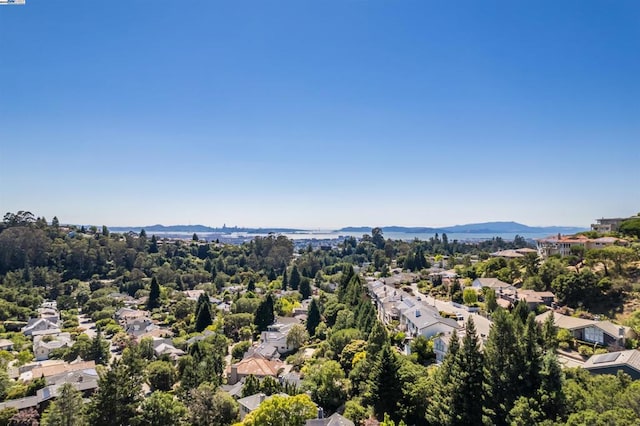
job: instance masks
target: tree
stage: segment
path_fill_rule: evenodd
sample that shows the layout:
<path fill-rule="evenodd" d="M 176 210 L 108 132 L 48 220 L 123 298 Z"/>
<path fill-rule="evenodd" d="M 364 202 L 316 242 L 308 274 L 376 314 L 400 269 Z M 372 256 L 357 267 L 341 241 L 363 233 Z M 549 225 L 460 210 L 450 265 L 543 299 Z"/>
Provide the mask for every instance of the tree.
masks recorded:
<path fill-rule="evenodd" d="M 128 426 L 138 413 L 137 409 L 142 399 L 141 385 L 143 381 L 141 373 L 132 362 L 126 364 L 124 360 L 128 349 L 126 349 L 122 360 L 116 360 L 111 364 L 111 368 L 100 373 L 98 390 L 92 396 L 89 412 L 89 424 L 97 426 Z"/>
<path fill-rule="evenodd" d="M 469 317 L 465 334 L 460 349 L 453 358 L 452 387 L 453 394 L 451 399 L 453 417 L 452 425 L 464 425 L 481 424 L 483 416 L 483 383 L 484 379 L 483 364 L 483 356 L 479 349 L 480 345 L 473 318 Z"/>
<path fill-rule="evenodd" d="M 301 282 L 301 276 L 298 270 L 297 265 L 294 264 L 291 271 L 291 276 L 289 280 L 290 287 L 294 290 L 298 290 L 299 286 Z"/>
<path fill-rule="evenodd" d="M 333 412 L 347 400 L 348 382 L 345 377 L 345 373 L 339 363 L 332 360 L 323 362 L 319 365 L 312 365 L 305 369 L 305 377 L 303 387 L 310 391 L 312 399 L 321 407 L 328 411 Z"/>
<path fill-rule="evenodd" d="M 543 344 L 543 349 L 551 352 L 555 351 L 558 347 L 557 327 L 555 326 L 553 310 L 549 314 L 543 323 L 541 331 L 541 335 Z"/>
<path fill-rule="evenodd" d="M 196 233 L 193 233 L 192 237 L 192 241 L 197 242 L 199 241 L 199 237 L 198 236 Z"/>
<path fill-rule="evenodd" d="M 192 426 L 227 426 L 238 420 L 239 414 L 239 406 L 235 399 L 227 393 L 220 390 L 216 391 L 214 387 L 206 383 L 191 391 L 189 401 L 189 421 Z"/>
<path fill-rule="evenodd" d="M 542 360 L 542 366 L 540 372 L 541 383 L 538 392 L 538 398 L 540 402 L 541 412 L 545 414 L 547 418 L 554 421 L 565 414 L 566 400 L 564 390 L 564 375 L 556 357 L 555 352 L 549 350 Z"/>
<path fill-rule="evenodd" d="M 150 397 L 146 398 L 141 405 L 140 410 L 133 422 L 134 425 L 145 426 L 153 426 L 186 425 L 187 408 L 171 394 L 165 392 L 157 391 L 152 393 Z"/>
<path fill-rule="evenodd" d="M 485 291 L 485 300 L 486 310 L 491 313 L 495 311 L 498 307 L 495 290 L 491 288 L 487 288 Z"/>
<path fill-rule="evenodd" d="M 150 311 L 160 306 L 160 296 L 161 294 L 160 287 L 156 278 L 157 277 L 153 277 L 151 283 L 150 291 L 147 302 L 147 309 Z"/>
<path fill-rule="evenodd" d="M 289 284 L 289 282 L 287 272 L 286 265 L 284 265 L 283 268 L 282 288 L 282 289 L 286 291 Z"/>
<path fill-rule="evenodd" d="M 305 278 L 302 279 L 300 284 L 299 291 L 301 294 L 303 300 L 305 300 L 311 297 L 312 292 L 309 279 L 305 277 Z"/>
<path fill-rule="evenodd" d="M 88 424 L 86 420 L 85 409 L 81 393 L 70 383 L 65 383 L 60 388 L 58 398 L 54 401 L 51 404 L 43 414 L 41 422 L 42 426 L 85 426 Z"/>
<path fill-rule="evenodd" d="M 455 389 L 452 380 L 456 372 L 454 369 L 456 362 L 457 355 L 460 350 L 460 342 L 456 331 L 455 330 L 449 339 L 449 349 L 441 365 L 435 372 L 433 376 L 433 382 L 430 391 L 430 403 L 426 411 L 426 418 L 429 424 L 438 425 L 448 425 L 453 423 L 454 419 L 453 406 L 452 402 Z"/>
<path fill-rule="evenodd" d="M 19 411 L 10 418 L 9 422 L 9 426 L 39 426 L 39 420 L 38 420 L 40 416 L 37 410 L 33 408 L 27 408 L 29 409 Z"/>
<path fill-rule="evenodd" d="M 211 316 L 210 305 L 209 303 L 204 303 L 200 308 L 197 313 L 196 322 L 196 331 L 201 332 L 207 328 L 208 326 L 212 324 L 212 320 Z"/>
<path fill-rule="evenodd" d="M 110 356 L 110 346 L 109 342 L 105 340 L 102 336 L 101 328 L 97 326 L 96 332 L 96 336 L 92 339 L 91 344 L 90 351 L 88 355 L 88 360 L 93 360 L 97 364 L 106 365 L 109 360 Z"/>
<path fill-rule="evenodd" d="M 317 326 L 320 324 L 321 320 L 318 304 L 315 298 L 313 298 L 310 305 L 306 322 L 306 328 L 310 336 L 314 336 Z"/>
<path fill-rule="evenodd" d="M 370 359 L 373 360 L 380 354 L 382 349 L 384 345 L 388 343 L 388 334 L 386 329 L 380 321 L 376 321 L 368 338 L 367 354 Z"/>
<path fill-rule="evenodd" d="M 288 335 L 286 340 L 287 346 L 291 346 L 295 351 L 299 348 L 309 339 L 309 335 L 304 326 L 300 324 L 294 324 L 289 331 Z"/>
<path fill-rule="evenodd" d="M 521 355 L 519 350 L 512 320 L 510 315 L 502 309 L 497 309 L 493 316 L 493 325 L 484 349 L 485 400 L 485 412 L 495 426 L 506 426 L 508 415 L 519 395 L 518 389 L 521 381 L 514 380 L 523 371 Z"/>
<path fill-rule="evenodd" d="M 433 347 L 433 341 L 427 338 L 422 335 L 418 335 L 411 343 L 411 353 L 416 362 L 421 365 L 426 366 L 434 362 L 435 358 L 435 353 Z"/>
<path fill-rule="evenodd" d="M 394 417 L 398 411 L 398 403 L 402 394 L 402 385 L 400 381 L 398 373 L 399 365 L 397 356 L 387 343 L 383 348 L 378 360 L 375 364 L 371 372 L 370 381 L 370 390 L 368 398 L 372 406 L 377 417 L 382 418 L 385 413 L 390 413 Z"/>
<path fill-rule="evenodd" d="M 463 300 L 465 305 L 469 306 L 474 305 L 476 304 L 478 299 L 476 290 L 472 288 L 465 288 L 463 291 Z"/>
<path fill-rule="evenodd" d="M 160 390 L 161 391 L 170 391 L 172 388 L 175 381 L 175 370 L 172 364 L 166 361 L 153 361 L 147 367 L 147 379 L 152 391 Z"/>
<path fill-rule="evenodd" d="M 286 396 L 275 395 L 262 402 L 258 408 L 246 416 L 243 422 L 244 426 L 303 426 L 307 420 L 316 418 L 317 414 L 317 408 L 307 394 L 300 394 L 292 397 Z"/>
<path fill-rule="evenodd" d="M 268 294 L 259 304 L 254 317 L 254 323 L 258 332 L 266 331 L 268 327 L 275 322 L 274 306 L 272 294 Z"/>

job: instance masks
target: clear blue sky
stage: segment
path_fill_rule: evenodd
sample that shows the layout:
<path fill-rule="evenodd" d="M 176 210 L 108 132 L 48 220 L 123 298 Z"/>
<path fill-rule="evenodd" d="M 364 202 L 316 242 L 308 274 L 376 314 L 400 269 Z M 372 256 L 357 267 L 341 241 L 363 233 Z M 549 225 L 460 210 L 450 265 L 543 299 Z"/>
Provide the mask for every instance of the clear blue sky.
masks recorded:
<path fill-rule="evenodd" d="M 65 223 L 124 225 L 199 223 L 208 225 L 277 226 L 327 228 L 351 225 L 446 225 L 494 220 L 514 220 L 532 225 L 588 225 L 595 217 L 629 215 L 640 211 L 640 1 L 560 1 L 296 0 L 288 1 L 138 0 L 116 1 L 28 0 L 25 6 L 0 6 L 0 211 L 28 210 Z"/>

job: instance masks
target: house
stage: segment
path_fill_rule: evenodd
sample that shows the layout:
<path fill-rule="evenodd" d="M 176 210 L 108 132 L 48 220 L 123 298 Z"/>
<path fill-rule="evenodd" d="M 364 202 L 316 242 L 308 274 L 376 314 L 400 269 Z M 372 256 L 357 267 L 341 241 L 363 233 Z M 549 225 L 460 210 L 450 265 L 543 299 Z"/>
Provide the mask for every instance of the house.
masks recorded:
<path fill-rule="evenodd" d="M 441 334 L 434 339 L 433 344 L 433 348 L 436 358 L 436 363 L 440 364 L 443 362 L 445 357 L 448 352 L 451 340 L 454 334 Z"/>
<path fill-rule="evenodd" d="M 62 362 L 54 362 L 50 363 L 46 362 L 38 363 L 34 364 L 31 368 L 21 373 L 19 379 L 23 381 L 28 381 L 34 378 L 44 377 L 46 379 L 55 376 L 81 370 L 95 370 L 95 361 L 83 361 L 79 359 L 70 363 Z"/>
<path fill-rule="evenodd" d="M 455 330 L 461 329 L 458 322 L 452 319 L 443 317 L 430 306 L 423 304 L 418 304 L 413 307 L 405 310 L 401 313 L 400 319 L 400 323 L 406 330 L 408 335 L 413 337 L 421 335 L 428 338 L 440 334 L 452 333 Z"/>
<path fill-rule="evenodd" d="M 283 324 L 279 323 L 268 326 L 267 330 L 261 333 L 261 343 L 276 347 L 279 353 L 282 354 L 292 351 L 294 347 L 288 344 L 287 341 L 288 334 L 294 323 Z"/>
<path fill-rule="evenodd" d="M 591 230 L 600 233 L 607 233 L 616 232 L 619 228 L 623 221 L 627 220 L 627 218 L 602 218 L 600 219 L 596 219 L 596 223 L 591 225 Z"/>
<path fill-rule="evenodd" d="M 628 244 L 625 240 L 613 237 L 604 237 L 593 239 L 589 238 L 583 235 L 564 236 L 558 233 L 557 236 L 552 236 L 536 240 L 539 255 L 544 258 L 554 255 L 567 256 L 572 254 L 572 249 L 579 248 L 584 250 L 599 249 L 613 245 L 624 245 Z"/>
<path fill-rule="evenodd" d="M 325 418 L 313 419 L 306 421 L 305 426 L 355 426 L 354 422 L 344 417 L 338 413 L 334 413 L 334 414 L 330 416 Z"/>
<path fill-rule="evenodd" d="M 536 253 L 537 255 L 537 250 L 528 248 L 522 248 L 518 249 L 514 249 L 500 250 L 496 252 L 490 254 L 490 256 L 495 257 L 502 257 L 506 259 L 517 259 L 525 257 L 529 253 Z"/>
<path fill-rule="evenodd" d="M 569 330 L 576 340 L 617 348 L 624 348 L 627 339 L 637 337 L 635 332 L 629 327 L 618 325 L 608 321 L 598 321 L 589 319 L 573 317 L 557 313 L 553 313 L 554 317 L 554 323 L 557 327 Z M 536 321 L 542 324 L 553 311 L 550 310 L 537 316 Z"/>
<path fill-rule="evenodd" d="M 238 400 L 240 411 L 240 419 L 243 420 L 245 416 L 258 408 L 263 401 L 267 399 L 266 394 L 262 393 L 258 393 L 253 395 L 252 395 L 239 399 Z"/>
<path fill-rule="evenodd" d="M 471 287 L 479 291 L 483 288 L 490 288 L 494 290 L 498 294 L 508 289 L 513 289 L 514 287 L 510 284 L 504 282 L 496 278 L 477 278 L 472 282 Z"/>
<path fill-rule="evenodd" d="M 535 310 L 538 305 L 542 305 L 551 306 L 555 300 L 555 294 L 547 291 L 542 292 L 531 290 L 516 289 L 515 288 L 503 291 L 500 295 L 500 298 L 506 300 L 514 305 L 521 300 L 527 303 L 530 310 Z"/>
<path fill-rule="evenodd" d="M 41 361 L 49 359 L 50 354 L 55 350 L 70 346 L 72 345 L 72 341 L 70 333 L 67 332 L 54 335 L 49 335 L 45 336 L 39 335 L 34 336 L 33 347 L 33 351 L 36 361 Z"/>
<path fill-rule="evenodd" d="M 11 340 L 5 339 L 0 339 L 0 350 L 12 351 L 14 348 L 13 349 L 14 344 Z"/>
<path fill-rule="evenodd" d="M 256 353 L 255 353 L 233 364 L 227 368 L 227 383 L 232 385 L 247 376 L 252 375 L 261 378 L 269 376 L 275 378 L 277 378 L 281 370 L 284 369 L 284 364 L 278 360 L 269 360 L 262 356 Z"/>
<path fill-rule="evenodd" d="M 45 318 L 30 318 L 26 326 L 22 328 L 22 331 L 25 336 L 39 335 L 52 334 L 57 334 L 61 331 L 56 323 L 54 323 L 49 320 Z"/>
<path fill-rule="evenodd" d="M 617 352 L 612 352 L 605 354 L 593 355 L 584 363 L 583 368 L 594 374 L 610 374 L 615 375 L 620 370 L 632 377 L 635 380 L 640 379 L 640 350 L 629 350 Z"/>
<path fill-rule="evenodd" d="M 37 309 L 39 319 L 40 318 L 46 319 L 55 324 L 59 324 L 60 320 L 60 316 L 58 311 L 57 310 L 57 309 L 46 307 L 47 308 L 41 307 Z"/>

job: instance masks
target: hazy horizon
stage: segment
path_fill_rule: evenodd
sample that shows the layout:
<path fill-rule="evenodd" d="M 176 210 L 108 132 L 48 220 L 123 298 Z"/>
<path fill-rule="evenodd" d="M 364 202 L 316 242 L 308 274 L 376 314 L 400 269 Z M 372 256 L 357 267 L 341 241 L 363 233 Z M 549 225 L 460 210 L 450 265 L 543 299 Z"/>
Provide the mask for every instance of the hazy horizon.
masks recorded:
<path fill-rule="evenodd" d="M 187 223 L 228 226 L 336 229 L 347 226 L 444 226 L 491 221 L 514 221 L 532 226 L 587 226 L 597 218 L 636 215 L 640 198 L 640 2 L 521 2 L 353 1 L 216 2 L 212 0 L 99 2 L 69 1 L 28 1 L 25 5 L 0 7 L 0 26 L 3 30 L 0 65 L 0 212 L 28 210 L 49 220 L 55 215 L 63 222 L 131 226 Z"/>

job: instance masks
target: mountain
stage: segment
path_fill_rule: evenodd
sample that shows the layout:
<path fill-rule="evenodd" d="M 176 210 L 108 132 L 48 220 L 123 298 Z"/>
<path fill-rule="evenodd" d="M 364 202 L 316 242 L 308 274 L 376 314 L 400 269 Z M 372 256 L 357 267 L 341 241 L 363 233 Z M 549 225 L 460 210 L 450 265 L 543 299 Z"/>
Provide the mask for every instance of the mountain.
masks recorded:
<path fill-rule="evenodd" d="M 404 233 L 440 233 L 444 232 L 455 233 L 493 233 L 497 234 L 510 233 L 546 233 L 553 234 L 558 233 L 569 234 L 584 231 L 588 228 L 561 226 L 534 227 L 511 221 L 512 222 L 490 222 L 478 223 L 436 228 L 430 227 L 414 227 L 388 226 L 382 227 L 383 232 Z M 372 228 L 370 227 L 347 227 L 339 229 L 339 232 L 357 232 L 370 233 Z"/>

